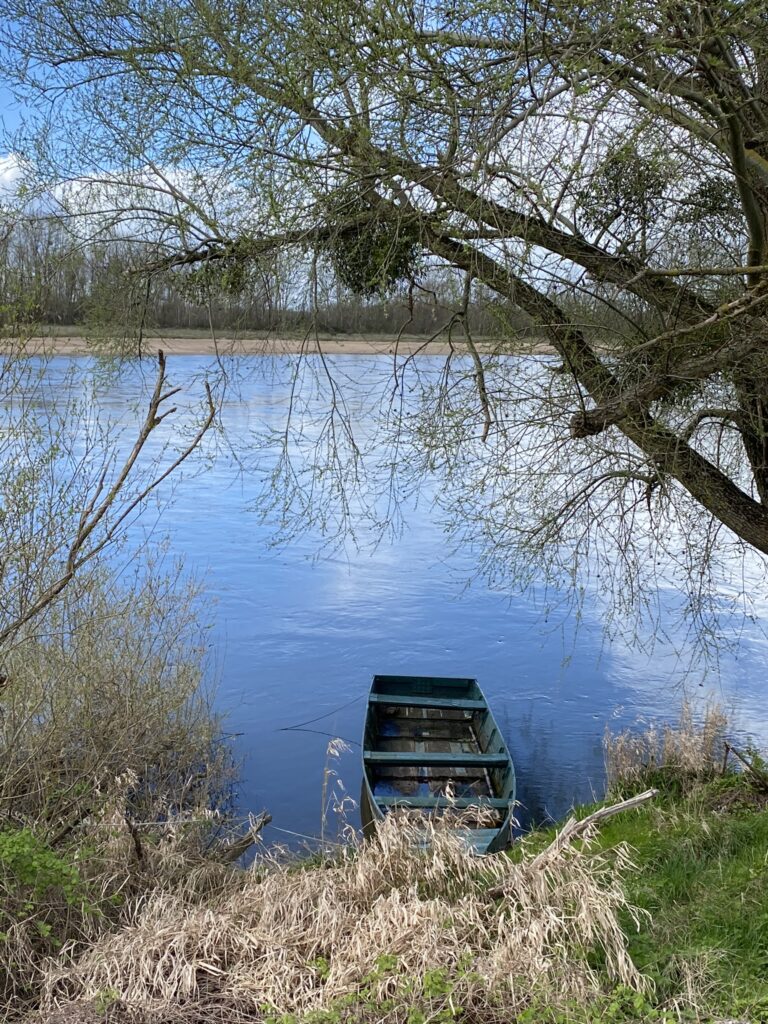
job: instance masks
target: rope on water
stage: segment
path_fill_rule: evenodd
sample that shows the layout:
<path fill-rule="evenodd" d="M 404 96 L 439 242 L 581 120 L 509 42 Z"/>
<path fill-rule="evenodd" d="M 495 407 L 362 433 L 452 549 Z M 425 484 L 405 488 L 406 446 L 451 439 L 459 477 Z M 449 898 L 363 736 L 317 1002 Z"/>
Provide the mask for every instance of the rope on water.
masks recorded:
<path fill-rule="evenodd" d="M 289 731 L 301 729 L 305 726 L 311 725 L 323 720 L 351 706 L 362 699 L 364 695 L 361 694 L 342 705 L 312 719 L 304 721 L 285 727 L 280 727 L 275 731 Z"/>

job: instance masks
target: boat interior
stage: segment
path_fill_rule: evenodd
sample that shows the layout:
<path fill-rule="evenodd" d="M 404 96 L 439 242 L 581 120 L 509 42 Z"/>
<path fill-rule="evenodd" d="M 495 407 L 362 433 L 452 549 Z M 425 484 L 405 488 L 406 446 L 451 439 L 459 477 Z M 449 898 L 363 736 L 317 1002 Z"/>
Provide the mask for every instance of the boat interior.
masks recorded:
<path fill-rule="evenodd" d="M 374 799 L 382 810 L 397 806 L 441 813 L 451 807 L 464 812 L 463 822 L 469 827 L 498 828 L 505 819 L 514 791 L 514 778 L 506 746 L 476 682 L 470 679 L 435 679 L 431 677 L 419 680 L 376 676 L 370 697 L 364 744 L 366 771 Z"/>

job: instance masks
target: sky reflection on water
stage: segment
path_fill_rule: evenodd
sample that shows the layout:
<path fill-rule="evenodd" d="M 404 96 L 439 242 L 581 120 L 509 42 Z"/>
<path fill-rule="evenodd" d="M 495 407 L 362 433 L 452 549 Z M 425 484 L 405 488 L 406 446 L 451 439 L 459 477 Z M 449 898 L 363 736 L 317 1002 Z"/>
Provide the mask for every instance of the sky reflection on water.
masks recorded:
<path fill-rule="evenodd" d="M 535 594 L 509 595 L 493 592 L 478 579 L 464 587 L 474 568 L 471 551 L 450 552 L 428 500 L 411 509 L 403 536 L 359 552 L 350 547 L 317 560 L 317 537 L 305 536 L 280 549 L 271 545 L 271 532 L 250 509 L 260 483 L 222 455 L 203 471 L 185 472 L 159 525 L 152 514 L 134 528 L 134 538 L 168 536 L 171 548 L 205 584 L 211 666 L 244 769 L 238 800 L 243 812 L 269 809 L 275 821 L 267 832 L 273 841 L 292 841 L 294 833 L 316 837 L 320 830 L 322 778 L 329 738 L 340 736 L 353 748 L 333 765 L 351 796 L 358 797 L 360 780 L 359 745 L 367 690 L 373 673 L 454 675 L 478 677 L 516 762 L 523 820 L 562 817 L 571 805 L 603 792 L 602 737 L 607 724 L 616 729 L 647 716 L 675 717 L 683 692 L 680 660 L 662 647 L 648 657 L 618 641 L 605 643 L 599 601 L 586 601 L 578 628 L 571 619 L 546 621 Z M 736 726 L 765 740 L 768 735 L 764 696 L 765 636 L 757 626 L 747 631 L 736 653 L 723 656 L 719 674 L 696 671 L 683 681 L 687 692 L 716 695 L 735 716 Z M 227 391 L 221 418 L 235 452 L 256 424 L 280 425 L 288 399 L 285 366 L 249 377 Z M 153 383 L 150 367 L 103 379 L 97 401 L 105 414 L 129 427 L 138 417 L 137 397 Z M 209 359 L 177 356 L 168 359 L 171 378 L 194 396 Z M 48 369 L 52 395 L 60 387 L 71 362 L 57 358 Z M 354 412 L 365 430 L 365 401 Z M 389 371 L 383 364 L 377 368 L 382 381 Z"/>

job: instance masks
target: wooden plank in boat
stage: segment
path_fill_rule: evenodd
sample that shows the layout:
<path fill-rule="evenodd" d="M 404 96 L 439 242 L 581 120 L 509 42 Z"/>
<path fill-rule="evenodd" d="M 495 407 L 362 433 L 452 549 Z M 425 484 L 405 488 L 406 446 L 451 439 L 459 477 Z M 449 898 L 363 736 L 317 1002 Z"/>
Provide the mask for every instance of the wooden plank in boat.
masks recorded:
<path fill-rule="evenodd" d="M 400 766 L 408 765 L 430 767 L 503 767 L 509 765 L 509 757 L 505 754 L 473 753 L 409 751 L 384 751 L 364 750 L 364 757 L 367 762 L 373 765 Z"/>
<path fill-rule="evenodd" d="M 497 798 L 491 798 L 480 795 L 473 797 L 450 798 L 433 796 L 386 796 L 377 794 L 376 799 L 379 804 L 390 807 L 400 806 L 398 807 L 425 809 L 445 809 L 452 808 L 463 809 L 473 807 L 485 807 L 495 809 L 507 809 L 510 801 L 505 799 Z"/>
<path fill-rule="evenodd" d="M 424 695 L 402 695 L 370 693 L 369 702 L 373 704 L 395 706 L 469 711 L 484 710 L 488 709 L 485 701 L 456 698 L 432 697 Z"/>

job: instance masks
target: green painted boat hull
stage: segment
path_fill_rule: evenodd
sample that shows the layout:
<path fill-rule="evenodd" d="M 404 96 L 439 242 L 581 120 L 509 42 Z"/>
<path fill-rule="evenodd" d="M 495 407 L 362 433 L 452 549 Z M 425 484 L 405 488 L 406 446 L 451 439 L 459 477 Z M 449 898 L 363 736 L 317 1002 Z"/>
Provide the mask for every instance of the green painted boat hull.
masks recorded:
<path fill-rule="evenodd" d="M 364 832 L 367 836 L 392 808 L 406 808 L 426 815 L 444 813 L 455 807 L 467 821 L 456 831 L 476 854 L 492 853 L 503 849 L 511 842 L 516 786 L 514 766 L 505 742 L 475 678 L 376 675 L 372 681 L 363 736 L 363 774 L 361 816 Z"/>

